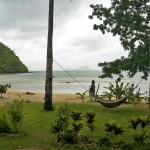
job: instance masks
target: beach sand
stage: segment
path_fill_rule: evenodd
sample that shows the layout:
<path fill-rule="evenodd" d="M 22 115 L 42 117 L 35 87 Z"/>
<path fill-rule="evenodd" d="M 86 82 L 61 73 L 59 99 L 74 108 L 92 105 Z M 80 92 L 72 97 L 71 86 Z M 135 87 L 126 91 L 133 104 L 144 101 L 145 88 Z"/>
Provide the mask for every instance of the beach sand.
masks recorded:
<path fill-rule="evenodd" d="M 26 101 L 35 102 L 44 102 L 44 93 L 37 93 L 25 92 L 13 91 L 9 91 L 5 94 L 3 94 L 3 98 L 0 98 L 0 105 L 2 105 L 12 101 L 15 99 L 22 99 Z M 56 102 L 61 102 L 78 103 L 82 103 L 82 101 L 77 95 L 73 94 L 68 94 L 56 93 L 58 94 L 53 94 L 53 99 L 51 100 L 55 103 Z M 135 106 L 140 108 L 147 107 L 149 106 L 144 102 L 146 101 L 142 101 L 142 103 L 134 105 L 135 104 L 129 104 L 125 103 L 118 107 L 131 107 Z M 92 103 L 92 104 L 101 105 L 101 104 L 94 102 L 96 103 Z"/>
<path fill-rule="evenodd" d="M 33 102 L 44 102 L 44 93 L 37 93 L 25 92 L 13 91 L 9 92 L 9 91 L 5 94 L 3 94 L 3 98 L 0 98 L 0 104 L 2 104 L 13 101 L 15 99 L 22 99 L 27 100 Z M 82 100 L 78 98 L 75 94 L 61 94 L 57 93 L 59 94 L 53 94 L 53 102 L 71 102 L 78 103 L 82 102 Z"/>

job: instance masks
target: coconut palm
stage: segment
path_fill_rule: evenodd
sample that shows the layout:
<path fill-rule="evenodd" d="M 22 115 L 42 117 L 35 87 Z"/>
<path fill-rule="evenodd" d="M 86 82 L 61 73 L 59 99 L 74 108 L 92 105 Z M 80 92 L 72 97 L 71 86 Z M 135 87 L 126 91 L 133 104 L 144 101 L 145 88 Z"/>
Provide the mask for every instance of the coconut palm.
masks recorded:
<path fill-rule="evenodd" d="M 53 38 L 53 20 L 54 4 L 54 0 L 49 0 L 49 11 L 48 26 L 48 33 L 47 48 L 47 60 L 46 73 L 45 88 L 45 98 L 44 109 L 47 110 L 52 110 L 52 88 L 53 90 L 52 84 L 53 78 L 52 80 L 53 74 L 53 48 L 52 46 L 53 42 L 52 44 Z"/>
<path fill-rule="evenodd" d="M 47 49 L 47 61 L 46 72 L 45 89 L 45 96 L 44 109 L 47 110 L 52 110 L 52 95 L 53 83 L 52 85 L 53 81 L 53 22 L 54 14 L 53 16 L 54 8 L 54 0 L 49 0 L 49 9 L 48 26 L 48 32 Z"/>

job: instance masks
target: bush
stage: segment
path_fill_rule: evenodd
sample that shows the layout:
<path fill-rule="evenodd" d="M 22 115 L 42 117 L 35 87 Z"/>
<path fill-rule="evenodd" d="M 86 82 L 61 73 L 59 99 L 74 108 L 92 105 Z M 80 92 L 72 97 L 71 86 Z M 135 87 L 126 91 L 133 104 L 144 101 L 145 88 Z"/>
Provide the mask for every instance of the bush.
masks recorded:
<path fill-rule="evenodd" d="M 55 119 L 54 123 L 51 128 L 51 133 L 55 134 L 56 135 L 57 135 L 56 143 L 57 141 L 57 143 L 61 141 L 63 137 L 63 135 L 66 131 L 68 129 L 69 123 L 70 110 L 67 104 L 65 105 L 61 105 L 56 107 L 55 115 Z"/>
<path fill-rule="evenodd" d="M 21 130 L 22 126 L 22 122 L 24 117 L 23 112 L 23 105 L 24 101 L 22 100 L 15 100 L 9 105 L 9 109 L 8 112 L 10 115 L 10 119 L 12 123 L 14 131 L 12 132 L 18 133 L 19 131 L 20 128 Z"/>
<path fill-rule="evenodd" d="M 9 123 L 8 122 L 5 115 L 4 114 L 1 120 L 0 118 L 0 132 L 3 133 L 11 133 L 12 131 L 12 130 Z"/>

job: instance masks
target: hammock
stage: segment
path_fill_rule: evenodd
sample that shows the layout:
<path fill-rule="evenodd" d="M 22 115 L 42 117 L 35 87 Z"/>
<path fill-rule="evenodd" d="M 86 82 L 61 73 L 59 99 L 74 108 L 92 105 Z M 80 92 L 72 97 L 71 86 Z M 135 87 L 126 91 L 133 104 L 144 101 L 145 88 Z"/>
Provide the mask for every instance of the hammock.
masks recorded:
<path fill-rule="evenodd" d="M 116 100 L 110 101 L 102 99 L 96 99 L 95 98 L 96 102 L 98 102 L 104 106 L 108 108 L 112 108 L 117 107 L 124 103 L 127 99 L 129 97 L 125 97 L 119 100 Z"/>
<path fill-rule="evenodd" d="M 120 106 L 122 104 L 127 100 L 128 96 L 125 97 L 119 100 L 115 100 L 111 101 L 98 98 L 97 94 L 99 89 L 100 84 L 98 84 L 98 87 L 96 92 L 95 101 L 98 102 L 104 106 L 108 108 L 112 108 Z"/>

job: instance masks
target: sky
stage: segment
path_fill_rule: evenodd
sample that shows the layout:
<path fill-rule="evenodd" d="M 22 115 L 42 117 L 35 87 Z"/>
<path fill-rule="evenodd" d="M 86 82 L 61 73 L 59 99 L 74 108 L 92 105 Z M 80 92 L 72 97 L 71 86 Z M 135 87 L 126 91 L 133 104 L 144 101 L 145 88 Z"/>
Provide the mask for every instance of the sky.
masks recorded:
<path fill-rule="evenodd" d="M 92 14 L 92 9 L 88 6 L 91 4 L 103 4 L 106 6 L 110 6 L 110 0 L 55 0 L 54 9 L 54 21 L 53 44 L 53 54 L 54 60 L 58 62 L 63 68 L 68 69 L 74 69 L 89 68 L 92 70 L 100 70 L 100 67 L 98 67 L 98 62 L 111 61 L 122 56 L 126 56 L 128 54 L 123 49 L 121 45 L 118 37 L 114 37 L 110 34 L 103 35 L 100 31 L 93 31 L 93 25 L 99 22 L 97 19 L 91 20 L 87 17 Z M 29 71 L 44 71 L 46 67 L 47 36 L 48 30 L 48 6 L 49 0 L 0 0 L 0 42 L 1 42 L 11 48 L 24 64 L 28 67 Z M 59 66 L 54 63 L 54 70 L 62 70 Z"/>

